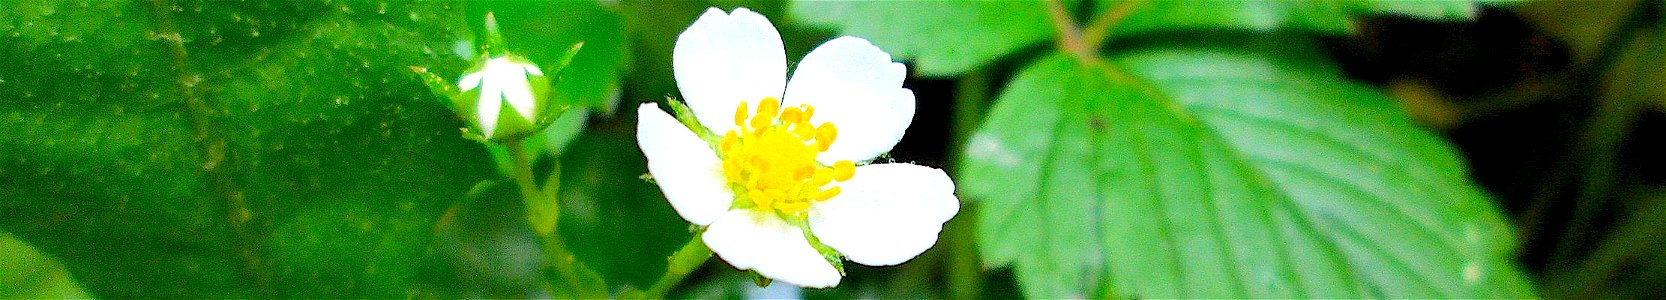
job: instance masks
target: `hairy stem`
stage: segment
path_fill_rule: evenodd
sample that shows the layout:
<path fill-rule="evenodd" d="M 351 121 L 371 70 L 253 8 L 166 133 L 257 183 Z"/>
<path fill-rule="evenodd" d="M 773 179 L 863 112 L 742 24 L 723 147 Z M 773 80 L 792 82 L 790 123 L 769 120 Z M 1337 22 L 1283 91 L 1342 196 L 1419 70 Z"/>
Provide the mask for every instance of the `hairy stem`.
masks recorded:
<path fill-rule="evenodd" d="M 1115 6 L 1102 12 L 1086 27 L 1081 31 L 1082 44 L 1088 47 L 1096 49 L 1102 46 L 1107 39 L 1112 29 L 1129 15 L 1145 1 L 1140 0 L 1121 1 Z"/>
<path fill-rule="evenodd" d="M 667 271 L 647 291 L 648 298 L 661 299 L 665 298 L 668 292 L 713 255 L 711 251 L 703 242 L 700 235 L 696 234 L 681 248 L 668 258 Z"/>
<path fill-rule="evenodd" d="M 1597 108 L 1579 133 L 1576 143 L 1570 146 L 1573 158 L 1567 166 L 1570 172 L 1580 175 L 1572 217 L 1558 239 L 1550 260 L 1551 268 L 1575 266 L 1574 255 L 1590 241 L 1584 238 L 1592 226 L 1598 211 L 1614 196 L 1617 183 L 1614 174 L 1616 167 L 1615 160 L 1626 133 L 1630 131 L 1636 116 L 1641 113 L 1644 106 L 1628 95 L 1616 93 L 1610 95 L 1601 90 L 1602 81 L 1615 75 L 1609 74 L 1628 48 L 1635 45 L 1625 42 L 1647 28 L 1654 26 L 1659 12 L 1653 3 L 1638 2 L 1621 26 L 1608 35 L 1597 58 L 1582 74 L 1587 82 L 1582 83 L 1575 95 L 1592 95 L 1597 101 Z M 1658 59 L 1658 53 L 1646 52 L 1651 55 L 1647 59 Z"/>
<path fill-rule="evenodd" d="M 942 266 L 947 274 L 948 282 L 947 297 L 953 299 L 976 299 L 981 297 L 982 276 L 981 268 L 973 233 L 975 226 L 977 213 L 971 201 L 963 201 L 958 217 L 945 224 L 943 244 L 948 252 L 944 258 Z M 952 124 L 953 138 L 948 156 L 954 161 L 961 160 L 971 135 L 981 123 L 984 106 L 988 103 L 990 78 L 986 70 L 974 70 L 961 77 L 957 83 Z"/>
<path fill-rule="evenodd" d="M 556 199 L 537 187 L 531 168 L 532 164 L 524 148 L 524 139 L 513 139 L 503 143 L 510 155 L 511 161 L 509 174 L 516 183 L 522 196 L 527 212 L 528 223 L 539 236 L 549 265 L 558 273 L 568 291 L 580 298 L 605 298 L 607 293 L 605 285 L 591 284 L 586 279 L 600 277 L 589 273 L 587 269 L 583 268 L 572 253 L 566 248 L 557 226 L 559 218 L 559 205 Z M 552 177 L 561 175 L 552 173 Z"/>

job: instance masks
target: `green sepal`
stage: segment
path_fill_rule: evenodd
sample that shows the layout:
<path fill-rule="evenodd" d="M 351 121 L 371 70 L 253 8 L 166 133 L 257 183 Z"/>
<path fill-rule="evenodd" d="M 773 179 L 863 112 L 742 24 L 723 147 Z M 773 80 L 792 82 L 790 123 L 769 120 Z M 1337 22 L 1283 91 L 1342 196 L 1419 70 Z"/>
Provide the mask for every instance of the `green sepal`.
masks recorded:
<path fill-rule="evenodd" d="M 810 229 L 807 218 L 807 214 L 791 215 L 780 213 L 774 214 L 800 230 L 807 241 L 822 257 L 838 271 L 841 277 L 845 276 L 846 272 L 842 264 L 844 258 L 842 254 L 836 250 L 822 243 L 813 233 Z"/>
<path fill-rule="evenodd" d="M 574 43 L 569 49 L 565 51 L 561 57 L 556 60 L 553 64 L 548 65 L 545 69 L 556 74 L 558 74 L 568 67 L 585 44 L 582 40 L 581 42 Z"/>
<path fill-rule="evenodd" d="M 716 150 L 720 149 L 721 137 L 715 134 L 708 128 L 699 122 L 692 111 L 686 104 L 671 97 L 667 97 L 664 102 L 671 110 L 671 112 L 677 120 L 703 140 L 707 142 L 712 149 Z"/>
<path fill-rule="evenodd" d="M 749 276 L 752 280 L 755 285 L 760 288 L 767 288 L 773 281 L 773 279 L 766 277 L 759 273 L 755 270 L 749 270 L 748 273 Z"/>
<path fill-rule="evenodd" d="M 472 110 L 472 107 L 466 107 L 468 99 L 462 96 L 462 92 L 452 81 L 446 80 L 439 76 L 428 71 L 426 67 L 412 66 L 407 67 L 436 95 L 447 99 L 446 105 L 454 111 Z"/>
<path fill-rule="evenodd" d="M 826 245 L 819 241 L 819 238 L 815 237 L 807 227 L 801 227 L 807 240 L 814 249 L 830 264 L 838 271 L 841 277 L 846 276 L 846 271 L 842 263 L 844 259 L 843 255 L 839 252 Z"/>
<path fill-rule="evenodd" d="M 495 19 L 493 13 L 487 11 L 484 24 L 483 33 L 484 42 L 478 44 L 480 48 L 478 53 L 490 57 L 501 56 L 507 53 L 508 48 Z"/>

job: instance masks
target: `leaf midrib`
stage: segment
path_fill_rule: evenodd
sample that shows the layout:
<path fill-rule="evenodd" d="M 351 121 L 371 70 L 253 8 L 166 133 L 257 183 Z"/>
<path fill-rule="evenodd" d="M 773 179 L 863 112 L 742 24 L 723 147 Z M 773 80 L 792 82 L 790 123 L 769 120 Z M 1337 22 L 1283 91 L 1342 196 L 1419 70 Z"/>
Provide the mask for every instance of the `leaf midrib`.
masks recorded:
<path fill-rule="evenodd" d="M 1314 137 L 1323 143 L 1332 145 L 1354 153 L 1369 153 L 1354 145 L 1330 138 L 1322 133 L 1306 130 L 1298 126 L 1274 119 L 1255 116 L 1233 110 L 1204 105 L 1187 107 L 1193 109 L 1210 111 L 1219 116 L 1235 118 L 1261 123 L 1276 127 L 1285 127 L 1287 131 Z M 1425 218 L 1419 218 L 1408 209 L 1376 193 L 1368 191 L 1356 185 L 1347 184 L 1348 188 L 1357 190 L 1363 194 L 1371 196 L 1366 197 L 1393 209 L 1400 216 L 1415 222 L 1421 231 L 1439 240 L 1446 249 L 1457 254 L 1463 254 L 1462 248 L 1452 242 L 1452 238 L 1432 229 L 1440 226 Z M 1402 165 L 1383 161 L 1373 155 L 1361 155 L 1377 165 L 1383 166 L 1382 171 L 1393 173 L 1397 175 L 1421 180 L 1412 180 L 1412 184 L 1418 188 L 1427 191 L 1438 191 L 1438 188 L 1430 185 L 1424 180 L 1404 171 Z M 1300 164 L 1257 155 L 1243 155 L 1247 158 L 1253 158 L 1252 162 Z M 1328 173 L 1312 170 L 1337 182 L 1352 182 Z M 1302 165 L 1305 169 L 1312 166 Z"/>
<path fill-rule="evenodd" d="M 1170 110 L 1180 115 L 1175 116 L 1182 126 L 1193 126 L 1203 133 L 1199 138 L 1209 138 L 1228 147 L 1221 149 L 1224 155 L 1237 163 L 1232 164 L 1233 168 L 1252 176 L 1259 182 L 1281 192 L 1273 194 L 1271 200 L 1286 208 L 1298 218 L 1306 221 L 1288 225 L 1299 225 L 1310 230 L 1319 231 L 1312 219 L 1294 200 L 1289 197 L 1287 189 L 1276 183 L 1262 170 L 1248 166 L 1255 161 L 1247 159 L 1245 154 L 1235 147 L 1231 147 L 1224 135 L 1211 127 L 1203 125 L 1201 120 L 1192 114 L 1192 107 L 1183 105 L 1164 94 L 1155 86 L 1139 80 L 1119 67 L 1115 62 L 1101 61 L 1098 63 L 1084 63 L 1083 66 L 1100 68 L 1103 72 L 1129 74 L 1129 76 L 1106 76 L 1107 79 L 1123 78 L 1130 82 L 1121 82 L 1128 85 L 1150 87 L 1138 89 L 1147 93 L 1151 101 L 1185 108 L 1178 110 Z M 1321 250 L 1333 254 L 1332 259 L 1342 259 L 1337 264 L 1348 269 L 1347 273 L 1355 275 L 1350 282 L 1362 282 L 1375 286 L 1374 282 L 1363 280 L 1370 278 L 1354 270 L 1349 263 L 1349 256 L 1345 253 L 1338 253 L 1340 246 L 1332 235 L 1315 234 L 1324 244 Z M 1435 291 L 1444 293 L 1440 296 L 1451 297 L 1445 291 L 1419 278 L 1419 282 Z M 1145 141 L 1141 137 L 1140 142 L 1141 146 L 1142 160 L 1149 161 L 1143 154 L 1149 152 L 1143 148 Z M 1386 256 L 1396 262 L 1401 262 L 1397 256 Z M 1172 243 L 1172 236 L 1165 234 L 1166 241 Z M 1407 267 L 1403 262 L 1396 265 L 1402 268 Z M 1382 249 L 1377 249 L 1379 254 L 1383 253 Z M 1419 272 L 1409 272 L 1415 275 Z"/>
<path fill-rule="evenodd" d="M 1229 146 L 1221 150 L 1238 162 L 1234 167 L 1246 169 L 1261 182 L 1265 182 L 1274 189 L 1280 191 L 1273 200 L 1293 209 L 1301 211 L 1300 216 L 1304 224 L 1310 226 L 1318 225 L 1311 215 L 1307 214 L 1305 207 L 1290 197 L 1287 188 L 1273 180 L 1261 167 L 1251 167 L 1251 165 L 1261 165 L 1262 161 L 1251 159 L 1257 156 L 1244 153 L 1237 147 Z M 1424 232 L 1431 234 L 1447 248 L 1460 255 L 1464 253 L 1438 233 L 1433 231 L 1424 221 L 1406 213 L 1402 207 L 1367 191 L 1349 181 L 1342 180 L 1319 171 L 1319 175 L 1340 186 L 1368 196 L 1360 198 L 1370 199 L 1394 210 L 1396 217 L 1407 218 L 1419 222 L 1418 227 Z M 1391 265 L 1407 274 L 1418 274 L 1412 280 L 1430 290 L 1442 294 L 1437 297 L 1451 297 L 1444 289 L 1427 280 L 1428 274 L 1411 267 L 1411 262 L 1380 247 L 1383 243 L 1363 243 L 1362 248 L 1368 249 Z M 1382 169 L 1387 170 L 1400 171 L 1397 165 L 1383 164 L 1379 158 L 1349 144 L 1338 141 L 1325 135 L 1298 127 L 1292 127 L 1296 130 L 1288 131 L 1319 137 L 1320 141 L 1341 146 L 1347 150 L 1356 153 L 1364 153 L 1375 162 L 1387 166 L 1397 166 Z M 1226 136 L 1194 115 L 1197 106 L 1179 105 L 1185 108 L 1182 113 L 1189 114 L 1183 119 L 1195 121 L 1195 125 L 1209 137 L 1225 145 L 1232 145 Z M 1333 252 L 1342 250 L 1337 235 L 1321 234 L 1318 237 L 1325 241 L 1326 250 Z M 1353 281 L 1361 281 L 1374 286 L 1378 290 L 1383 289 L 1367 275 L 1356 272 L 1350 267 L 1348 272 L 1354 275 Z M 1355 240 L 1377 242 L 1373 239 L 1364 238 L 1358 230 L 1346 230 Z M 1294 126 L 1270 119 L 1245 116 L 1245 118 L 1267 122 L 1277 125 Z M 1166 101 L 1179 104 L 1176 100 L 1164 95 L 1154 101 Z M 1349 262 L 1356 259 L 1343 251 L 1339 256 Z M 1336 222 L 1346 229 L 1353 229 L 1350 222 Z M 1216 112 L 1238 112 L 1222 108 L 1213 108 Z M 1299 168 L 1316 172 L 1307 166 L 1298 164 Z M 1333 232 L 1333 230 L 1320 230 L 1320 232 Z M 1346 262 L 1340 265 L 1353 266 Z M 1272 160 L 1265 163 L 1277 163 Z M 1404 173 L 1410 178 L 1416 178 Z"/>

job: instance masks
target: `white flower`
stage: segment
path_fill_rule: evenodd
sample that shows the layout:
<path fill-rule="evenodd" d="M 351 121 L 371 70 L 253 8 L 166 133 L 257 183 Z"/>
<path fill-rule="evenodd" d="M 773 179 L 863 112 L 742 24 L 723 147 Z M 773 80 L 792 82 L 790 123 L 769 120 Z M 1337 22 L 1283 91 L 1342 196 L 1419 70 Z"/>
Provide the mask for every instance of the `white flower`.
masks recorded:
<path fill-rule="evenodd" d="M 751 269 L 776 280 L 806 287 L 836 286 L 842 276 L 808 239 L 812 236 L 850 261 L 883 267 L 908 261 L 934 245 L 943 224 L 959 211 L 952 181 L 939 169 L 904 163 L 859 164 L 888 151 L 901 139 L 915 112 L 914 94 L 900 85 L 906 74 L 904 66 L 864 39 L 844 36 L 824 43 L 805 56 L 788 82 L 785 54 L 780 36 L 767 18 L 742 7 L 729 14 L 712 7 L 679 36 L 673 52 L 674 75 L 685 101 L 699 123 L 723 138 L 715 147 L 651 103 L 639 107 L 638 142 L 648 159 L 648 169 L 676 211 L 689 222 L 707 227 L 702 239 L 718 256 L 739 269 Z"/>
<path fill-rule="evenodd" d="M 528 81 L 528 74 L 535 76 L 544 76 L 536 65 L 515 61 L 506 56 L 489 59 L 478 72 L 467 74 L 460 79 L 458 86 L 464 92 L 470 91 L 479 86 L 480 90 L 476 113 L 484 137 L 490 138 L 497 127 L 503 102 L 507 101 L 512 108 L 530 123 L 535 122 L 536 112 L 536 103 L 533 90 Z"/>

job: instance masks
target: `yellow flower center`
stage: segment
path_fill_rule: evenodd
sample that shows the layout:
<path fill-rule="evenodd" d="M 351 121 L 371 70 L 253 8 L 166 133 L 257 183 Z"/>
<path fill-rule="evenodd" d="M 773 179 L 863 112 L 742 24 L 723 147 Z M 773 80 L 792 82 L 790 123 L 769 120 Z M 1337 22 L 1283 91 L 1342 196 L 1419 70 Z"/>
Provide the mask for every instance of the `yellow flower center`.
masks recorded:
<path fill-rule="evenodd" d="M 840 187 L 823 187 L 834 181 L 846 181 L 854 175 L 854 163 L 848 160 L 841 160 L 830 166 L 821 165 L 816 159 L 818 154 L 827 150 L 838 135 L 832 123 L 825 122 L 813 127 L 809 121 L 815 109 L 807 104 L 780 109 L 780 100 L 773 98 L 763 98 L 755 114 L 749 118 L 748 104 L 744 101 L 737 107 L 734 120 L 737 127 L 724 135 L 721 145 L 724 174 L 737 195 L 754 205 L 760 211 L 774 210 L 790 215 L 797 215 L 803 212 L 815 201 L 825 201 L 840 193 Z"/>

